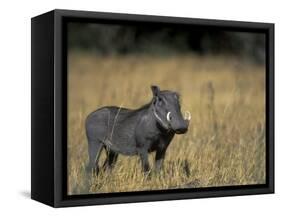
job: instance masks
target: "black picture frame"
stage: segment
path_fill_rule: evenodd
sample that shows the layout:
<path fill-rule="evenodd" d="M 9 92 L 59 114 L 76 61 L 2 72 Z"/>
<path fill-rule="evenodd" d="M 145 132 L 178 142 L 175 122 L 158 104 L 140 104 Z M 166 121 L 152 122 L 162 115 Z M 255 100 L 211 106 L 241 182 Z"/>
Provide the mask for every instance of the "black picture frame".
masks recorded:
<path fill-rule="evenodd" d="M 32 120 L 31 169 L 31 198 L 54 207 L 61 207 L 104 204 L 138 202 L 183 199 L 230 196 L 274 193 L 274 24 L 270 23 L 241 22 L 235 21 L 213 20 L 155 16 L 78 11 L 64 10 L 54 10 L 31 19 L 31 40 L 32 62 L 31 66 L 32 92 Z M 67 48 L 66 23 L 72 20 L 79 20 L 79 22 L 90 22 L 94 21 L 116 23 L 153 23 L 175 25 L 188 25 L 204 27 L 244 31 L 262 32 L 266 33 L 266 184 L 237 186 L 200 188 L 190 189 L 179 189 L 133 192 L 66 196 L 66 173 L 67 131 L 66 127 L 67 121 Z"/>

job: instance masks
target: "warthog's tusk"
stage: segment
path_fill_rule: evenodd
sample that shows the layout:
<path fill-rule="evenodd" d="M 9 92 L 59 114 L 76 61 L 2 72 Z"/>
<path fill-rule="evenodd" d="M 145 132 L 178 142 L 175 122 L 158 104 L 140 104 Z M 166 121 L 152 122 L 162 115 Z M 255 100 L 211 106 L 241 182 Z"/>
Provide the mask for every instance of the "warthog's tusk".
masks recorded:
<path fill-rule="evenodd" d="M 185 111 L 184 114 L 184 119 L 190 121 L 191 119 L 191 113 L 189 111 Z"/>
<path fill-rule="evenodd" d="M 171 112 L 168 112 L 166 118 L 169 123 L 171 120 Z"/>

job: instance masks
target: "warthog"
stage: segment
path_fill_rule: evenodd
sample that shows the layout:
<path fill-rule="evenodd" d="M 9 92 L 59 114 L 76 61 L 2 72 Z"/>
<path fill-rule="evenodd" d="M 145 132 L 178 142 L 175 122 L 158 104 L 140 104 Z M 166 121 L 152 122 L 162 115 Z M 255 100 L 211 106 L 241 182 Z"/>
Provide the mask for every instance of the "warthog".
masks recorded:
<path fill-rule="evenodd" d="M 149 172 L 150 168 L 148 160 L 148 154 L 156 150 L 155 167 L 158 172 L 161 169 L 167 148 L 175 134 L 183 134 L 187 132 L 191 116 L 190 113 L 184 119 L 180 109 L 179 96 L 176 92 L 165 90 L 161 91 L 158 86 L 151 86 L 153 97 L 151 102 L 135 110 L 125 108 L 110 106 L 101 108 L 89 114 L 86 120 L 86 132 L 88 141 L 89 163 L 87 169 L 97 174 L 99 171 L 98 162 L 101 150 L 105 148 L 107 152 L 107 157 L 102 167 L 111 169 L 116 162 L 119 153 L 125 155 L 139 155 L 141 160 L 142 166 L 144 172 Z"/>

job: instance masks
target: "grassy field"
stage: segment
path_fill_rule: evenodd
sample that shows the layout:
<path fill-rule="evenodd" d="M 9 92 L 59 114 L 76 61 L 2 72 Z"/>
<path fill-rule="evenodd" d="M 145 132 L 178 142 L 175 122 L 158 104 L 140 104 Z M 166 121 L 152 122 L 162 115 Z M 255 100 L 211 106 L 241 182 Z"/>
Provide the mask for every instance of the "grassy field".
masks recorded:
<path fill-rule="evenodd" d="M 188 188 L 214 186 L 239 185 L 265 183 L 265 68 L 230 57 L 209 57 L 187 56 L 159 57 L 134 56 L 116 57 L 99 57 L 84 53 L 70 53 L 68 61 L 68 154 L 68 194 L 83 194 L 107 192 L 116 192 L 150 190 L 174 188 Z M 138 157 L 119 156 L 116 166 L 111 173 L 103 171 L 97 178 L 86 174 L 85 168 L 88 162 L 87 143 L 85 132 L 85 119 L 88 114 L 100 107 L 108 105 L 114 105 L 132 108 L 138 108 L 151 100 L 152 96 L 150 88 L 151 83 L 157 85 L 162 89 L 178 91 L 181 95 L 182 110 L 190 110 L 192 117 L 189 132 L 184 135 L 176 136 L 172 141 L 168 149 L 163 169 L 160 174 L 152 174 L 151 179 L 146 179 L 141 170 L 141 165 Z M 105 153 L 101 153 L 100 164 L 105 160 Z M 150 162 L 153 166 L 154 153 L 150 155 Z"/>

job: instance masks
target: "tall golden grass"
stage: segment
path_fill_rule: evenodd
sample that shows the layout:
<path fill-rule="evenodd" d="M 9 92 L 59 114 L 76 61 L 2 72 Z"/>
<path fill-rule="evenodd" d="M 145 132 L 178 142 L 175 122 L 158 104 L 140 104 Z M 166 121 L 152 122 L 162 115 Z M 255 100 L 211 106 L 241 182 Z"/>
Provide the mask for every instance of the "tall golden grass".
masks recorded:
<path fill-rule="evenodd" d="M 235 58 L 219 56 L 215 57 L 181 56 L 164 57 L 148 56 L 120 56 L 100 57 L 85 53 L 74 52 L 69 55 L 68 64 L 68 194 L 80 194 L 135 191 L 177 188 L 187 188 L 236 185 L 257 184 L 265 183 L 265 67 L 256 65 Z M 138 157 L 119 156 L 116 166 L 111 172 L 102 172 L 97 178 L 86 173 L 85 168 L 88 162 L 87 141 L 85 134 L 85 119 L 88 114 L 102 106 L 113 105 L 131 108 L 137 108 L 150 101 L 152 97 L 150 87 L 153 83 L 164 89 L 178 91 L 181 95 L 182 110 L 190 110 L 192 118 L 188 134 L 175 137 L 168 148 L 163 170 L 158 174 L 153 174 L 149 179 L 144 176 L 141 170 L 141 165 Z M 105 158 L 105 152 L 100 157 L 100 166 Z M 150 155 L 150 162 L 153 166 L 154 153 Z"/>

